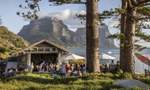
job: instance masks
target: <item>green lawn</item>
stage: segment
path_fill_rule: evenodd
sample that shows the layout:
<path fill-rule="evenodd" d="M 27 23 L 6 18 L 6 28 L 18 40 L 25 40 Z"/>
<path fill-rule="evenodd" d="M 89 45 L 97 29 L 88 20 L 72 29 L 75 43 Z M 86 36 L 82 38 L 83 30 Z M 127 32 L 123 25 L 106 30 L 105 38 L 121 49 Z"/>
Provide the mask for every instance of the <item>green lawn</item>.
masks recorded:
<path fill-rule="evenodd" d="M 87 75 L 81 78 L 72 77 L 68 78 L 64 78 L 60 77 L 53 78 L 48 74 L 34 74 L 28 73 L 26 74 L 20 74 L 14 77 L 9 78 L 1 80 L 0 83 L 0 90 L 111 90 L 128 90 L 126 89 L 120 88 L 112 85 L 115 80 L 119 78 L 117 75 L 108 73 L 109 74 L 93 74 Z M 141 90 L 137 88 L 138 89 L 129 89 L 132 90 Z M 144 80 L 147 81 L 149 83 L 147 80 L 143 79 L 144 82 Z"/>

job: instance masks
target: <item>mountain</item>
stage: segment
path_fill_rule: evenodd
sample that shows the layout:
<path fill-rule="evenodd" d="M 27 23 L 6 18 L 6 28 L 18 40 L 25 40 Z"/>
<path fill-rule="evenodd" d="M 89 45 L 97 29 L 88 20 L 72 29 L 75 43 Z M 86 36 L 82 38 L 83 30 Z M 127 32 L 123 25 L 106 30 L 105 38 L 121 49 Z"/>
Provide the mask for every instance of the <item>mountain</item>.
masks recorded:
<path fill-rule="evenodd" d="M 24 39 L 17 35 L 11 32 L 7 29 L 8 28 L 4 26 L 0 26 L 0 59 L 4 59 L 8 57 L 10 52 L 15 52 L 15 51 L 20 49 L 26 47 L 28 44 Z"/>
<path fill-rule="evenodd" d="M 37 20 L 35 20 L 30 22 L 30 24 L 24 26 L 20 32 L 18 34 L 26 40 L 32 43 L 34 43 L 43 39 L 46 39 L 58 44 L 62 45 L 66 47 L 72 51 L 72 52 L 78 53 L 78 49 L 77 51 L 74 49 L 80 48 L 81 51 L 85 50 L 86 42 L 86 29 L 84 28 L 79 28 L 74 32 L 68 29 L 68 27 L 64 24 L 62 20 L 59 20 L 55 18 L 45 17 Z M 114 41 L 113 39 L 109 39 L 107 38 L 110 34 L 108 28 L 109 27 L 105 24 L 103 24 L 101 25 L 100 34 L 100 48 L 104 50 L 109 49 L 116 48 L 115 44 L 114 46 Z"/>
<path fill-rule="evenodd" d="M 46 17 L 42 18 L 38 20 L 34 20 L 30 22 L 30 24 L 24 26 L 20 32 L 17 34 L 19 35 L 25 39 L 26 40 L 32 43 L 34 43 L 43 39 L 47 39 L 58 44 L 59 44 L 67 46 L 71 46 L 76 42 L 73 42 L 72 37 L 74 33 L 74 32 L 69 30 L 65 24 L 60 20 L 59 20 L 55 18 Z"/>
<path fill-rule="evenodd" d="M 106 37 L 110 36 L 108 35 L 111 35 L 109 32 L 108 26 L 107 25 L 103 23 L 101 26 L 100 30 L 99 28 L 100 36 L 100 48 L 103 49 L 107 49 L 116 48 L 116 46 L 114 44 L 114 40 Z M 78 42 L 76 43 L 81 44 L 81 46 L 85 46 L 86 44 L 86 29 L 84 28 L 79 28 L 75 33 L 74 38 L 73 38 L 75 42 Z"/>
<path fill-rule="evenodd" d="M 100 39 L 99 46 L 100 44 L 99 48 L 100 46 L 100 51 L 105 53 L 110 51 L 112 49 L 117 49 L 117 48 L 114 44 L 114 40 L 110 38 L 106 38 L 110 35 L 111 35 L 109 32 L 108 26 L 106 24 L 102 24 L 100 30 L 99 28 L 100 35 Z M 80 55 L 85 56 L 86 52 L 86 29 L 84 28 L 80 28 L 75 32 L 74 39 L 73 37 L 74 42 L 75 42 L 80 46 L 76 47 L 71 47 L 70 50 L 71 52 L 76 53 Z"/>

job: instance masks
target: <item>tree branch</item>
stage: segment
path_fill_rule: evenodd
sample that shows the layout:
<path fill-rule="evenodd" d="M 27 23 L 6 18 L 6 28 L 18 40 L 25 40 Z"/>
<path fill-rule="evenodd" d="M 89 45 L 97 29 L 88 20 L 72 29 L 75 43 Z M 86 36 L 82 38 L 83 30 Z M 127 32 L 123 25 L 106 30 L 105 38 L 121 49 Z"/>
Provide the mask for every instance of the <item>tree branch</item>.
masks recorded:
<path fill-rule="evenodd" d="M 150 19 L 150 16 L 146 17 L 143 17 L 137 19 L 139 20 L 145 20 Z"/>
<path fill-rule="evenodd" d="M 136 5 L 137 3 L 137 1 L 135 0 L 131 0 L 132 5 Z"/>
<path fill-rule="evenodd" d="M 150 5 L 150 2 L 146 3 L 143 5 L 146 6 Z"/>
<path fill-rule="evenodd" d="M 134 6 L 138 7 L 136 6 L 142 6 L 149 2 L 150 2 L 150 0 L 137 0 L 137 4 Z"/>

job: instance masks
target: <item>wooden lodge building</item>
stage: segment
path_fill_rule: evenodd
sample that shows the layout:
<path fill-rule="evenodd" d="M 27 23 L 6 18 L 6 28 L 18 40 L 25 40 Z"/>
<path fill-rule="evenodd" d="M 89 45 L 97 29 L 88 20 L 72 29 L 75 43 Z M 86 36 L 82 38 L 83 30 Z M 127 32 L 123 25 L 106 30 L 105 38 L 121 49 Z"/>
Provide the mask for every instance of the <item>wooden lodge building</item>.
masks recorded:
<path fill-rule="evenodd" d="M 44 61 L 48 63 L 54 63 L 52 64 L 56 63 L 54 64 L 58 63 L 62 63 L 61 62 L 59 58 L 64 55 L 69 53 L 69 51 L 63 47 L 47 40 L 42 40 L 38 42 L 33 44 L 30 46 L 20 51 L 15 55 L 15 60 L 16 58 L 18 62 L 21 62 L 17 65 L 21 65 L 24 64 L 26 66 L 30 66 L 31 64 L 32 63 L 36 65 L 39 64 Z"/>

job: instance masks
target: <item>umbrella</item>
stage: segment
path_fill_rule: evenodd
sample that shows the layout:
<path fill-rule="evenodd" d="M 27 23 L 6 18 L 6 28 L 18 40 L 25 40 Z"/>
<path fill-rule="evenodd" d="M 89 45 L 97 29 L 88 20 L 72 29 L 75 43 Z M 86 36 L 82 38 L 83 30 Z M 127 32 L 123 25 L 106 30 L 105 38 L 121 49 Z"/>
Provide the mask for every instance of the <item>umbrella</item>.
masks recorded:
<path fill-rule="evenodd" d="M 66 56 L 65 59 L 66 60 L 85 60 L 85 57 L 80 56 L 75 54 L 70 54 Z"/>
<path fill-rule="evenodd" d="M 65 63 L 70 62 L 84 62 L 85 61 L 85 57 L 80 56 L 75 54 L 69 54 L 65 55 L 61 57 L 60 56 L 60 60 L 63 62 L 67 62 Z"/>
<path fill-rule="evenodd" d="M 101 59 L 112 60 L 116 59 L 116 58 L 104 53 L 101 54 Z"/>

